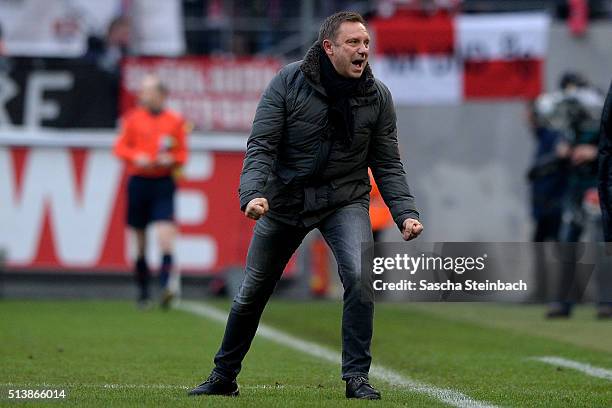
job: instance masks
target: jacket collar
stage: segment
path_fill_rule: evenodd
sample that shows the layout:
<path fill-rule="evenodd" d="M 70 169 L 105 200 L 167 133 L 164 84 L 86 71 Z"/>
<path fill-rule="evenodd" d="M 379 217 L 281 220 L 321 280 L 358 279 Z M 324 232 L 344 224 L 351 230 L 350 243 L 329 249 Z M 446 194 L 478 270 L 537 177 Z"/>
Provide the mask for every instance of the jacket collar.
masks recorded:
<path fill-rule="evenodd" d="M 306 53 L 300 65 L 300 70 L 304 73 L 305 77 L 311 86 L 319 92 L 326 96 L 328 95 L 321 83 L 320 70 L 321 72 L 320 63 L 320 56 L 324 53 L 323 49 L 319 43 L 315 42 Z M 360 90 L 360 94 L 365 95 L 370 88 L 374 86 L 374 77 L 371 69 L 369 63 L 365 67 L 363 74 L 365 78 L 362 89 Z"/>

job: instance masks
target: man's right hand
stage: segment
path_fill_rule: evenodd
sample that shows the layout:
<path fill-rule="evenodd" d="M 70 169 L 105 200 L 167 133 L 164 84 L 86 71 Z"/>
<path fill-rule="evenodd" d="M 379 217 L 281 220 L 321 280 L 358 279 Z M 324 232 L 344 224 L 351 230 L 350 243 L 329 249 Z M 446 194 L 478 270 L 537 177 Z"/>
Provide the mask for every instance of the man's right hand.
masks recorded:
<path fill-rule="evenodd" d="M 138 167 L 142 168 L 146 168 L 151 167 L 153 163 L 152 162 L 148 155 L 147 155 L 143 153 L 139 153 L 134 159 L 134 164 Z"/>
<path fill-rule="evenodd" d="M 257 220 L 263 216 L 268 212 L 269 208 L 267 199 L 263 198 L 254 198 L 247 204 L 244 215 L 252 219 Z"/>
<path fill-rule="evenodd" d="M 419 236 L 423 230 L 423 226 L 418 220 L 411 218 L 407 218 L 403 224 L 403 229 L 402 234 L 405 241 L 411 240 Z"/>

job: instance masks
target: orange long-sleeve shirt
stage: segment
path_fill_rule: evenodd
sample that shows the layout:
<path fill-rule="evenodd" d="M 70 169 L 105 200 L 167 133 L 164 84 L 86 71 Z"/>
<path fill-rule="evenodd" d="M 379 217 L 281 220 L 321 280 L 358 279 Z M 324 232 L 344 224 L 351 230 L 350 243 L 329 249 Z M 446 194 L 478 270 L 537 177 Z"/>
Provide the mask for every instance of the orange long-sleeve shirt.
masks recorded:
<path fill-rule="evenodd" d="M 186 162 L 188 155 L 186 140 L 186 124 L 180 115 L 170 110 L 166 109 L 158 114 L 154 114 L 142 107 L 137 107 L 126 114 L 123 119 L 121 129 L 114 146 L 114 154 L 127 162 L 128 174 L 154 178 L 171 175 L 176 168 L 181 166 Z M 168 153 L 174 158 L 174 165 L 168 166 L 155 165 L 147 168 L 136 166 L 135 161 L 139 155 L 146 155 L 153 163 L 163 153 Z"/>
<path fill-rule="evenodd" d="M 372 227 L 374 231 L 382 230 L 388 227 L 392 224 L 393 220 L 392 216 L 382 197 L 377 185 L 370 170 L 368 168 L 370 180 L 372 187 L 370 198 L 370 206 L 369 210 Z"/>

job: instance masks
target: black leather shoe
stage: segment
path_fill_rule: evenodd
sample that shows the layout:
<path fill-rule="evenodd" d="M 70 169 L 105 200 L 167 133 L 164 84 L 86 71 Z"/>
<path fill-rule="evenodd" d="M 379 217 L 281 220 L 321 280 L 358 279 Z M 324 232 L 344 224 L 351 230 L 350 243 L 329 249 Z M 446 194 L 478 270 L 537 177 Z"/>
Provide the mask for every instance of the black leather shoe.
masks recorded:
<path fill-rule="evenodd" d="M 600 306 L 597 311 L 596 317 L 603 320 L 606 319 L 612 319 L 612 306 L 606 306 L 608 305 L 604 306 Z"/>
<path fill-rule="evenodd" d="M 552 307 L 547 311 L 546 315 L 546 319 L 560 319 L 569 318 L 571 317 L 571 313 L 569 309 L 564 307 Z"/>
<path fill-rule="evenodd" d="M 346 398 L 367 399 L 373 400 L 377 400 L 381 399 L 381 395 L 379 391 L 378 391 L 370 385 L 366 377 L 352 377 L 346 380 Z"/>
<path fill-rule="evenodd" d="M 191 396 L 202 395 L 211 395 L 234 396 L 239 396 L 239 391 L 237 383 L 235 380 L 231 381 L 227 381 L 219 377 L 214 374 L 211 374 L 206 381 L 196 387 L 187 393 Z"/>

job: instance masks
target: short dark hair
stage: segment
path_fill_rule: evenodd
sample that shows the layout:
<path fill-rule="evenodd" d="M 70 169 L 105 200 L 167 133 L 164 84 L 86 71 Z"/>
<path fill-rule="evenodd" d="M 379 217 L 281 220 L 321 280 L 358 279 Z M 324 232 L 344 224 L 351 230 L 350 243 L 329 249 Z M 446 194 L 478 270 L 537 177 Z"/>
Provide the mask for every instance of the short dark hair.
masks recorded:
<path fill-rule="evenodd" d="M 343 22 L 357 22 L 362 23 L 365 27 L 366 23 L 363 17 L 358 12 L 345 11 L 341 11 L 327 17 L 321 25 L 320 28 L 318 38 L 318 43 L 322 44 L 325 39 L 329 39 L 335 41 L 339 28 Z"/>
<path fill-rule="evenodd" d="M 169 88 L 160 80 L 157 86 L 158 93 L 159 91 L 163 96 L 167 96 L 169 93 Z"/>

